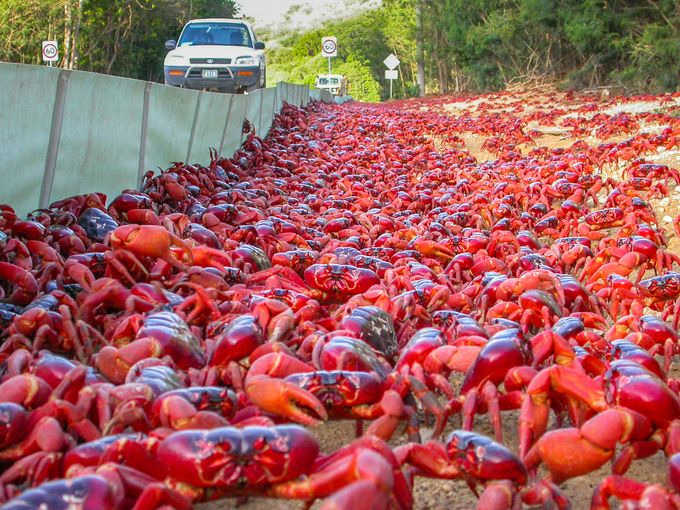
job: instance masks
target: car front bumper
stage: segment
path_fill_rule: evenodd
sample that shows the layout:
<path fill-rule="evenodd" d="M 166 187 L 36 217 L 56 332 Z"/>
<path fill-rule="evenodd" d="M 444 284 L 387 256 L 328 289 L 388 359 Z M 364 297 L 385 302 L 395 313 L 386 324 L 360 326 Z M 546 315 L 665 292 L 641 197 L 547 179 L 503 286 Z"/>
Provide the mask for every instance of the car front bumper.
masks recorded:
<path fill-rule="evenodd" d="M 234 91 L 243 87 L 251 87 L 257 85 L 260 79 L 260 70 L 259 66 L 225 66 L 213 67 L 205 66 L 201 67 L 193 66 L 189 67 L 185 66 L 164 66 L 165 83 L 168 85 L 193 89 L 217 89 L 227 91 Z M 203 77 L 203 70 L 215 70 L 218 74 L 218 78 L 207 78 Z"/>

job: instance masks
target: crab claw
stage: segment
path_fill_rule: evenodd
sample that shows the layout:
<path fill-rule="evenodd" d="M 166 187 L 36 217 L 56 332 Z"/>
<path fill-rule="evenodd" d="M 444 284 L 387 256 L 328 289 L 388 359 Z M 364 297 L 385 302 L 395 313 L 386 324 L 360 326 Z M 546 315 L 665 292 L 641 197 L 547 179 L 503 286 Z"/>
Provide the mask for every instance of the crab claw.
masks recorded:
<path fill-rule="evenodd" d="M 324 501 L 321 510 L 337 510 L 349 508 L 358 508 L 385 509 L 389 508 L 389 497 L 387 493 L 381 490 L 373 481 L 367 480 L 360 480 L 346 486 Z"/>
<path fill-rule="evenodd" d="M 298 423 L 309 426 L 314 426 L 328 418 L 325 408 L 319 400 L 309 392 L 291 383 L 278 379 L 262 375 L 248 378 L 245 388 L 247 395 L 253 403 L 265 411 L 286 417 Z"/>
<path fill-rule="evenodd" d="M 193 255 L 190 249 L 181 238 L 173 234 L 163 227 L 156 225 L 139 225 L 129 224 L 120 226 L 113 231 L 110 238 L 111 247 L 115 250 L 120 249 L 127 249 L 139 257 L 152 257 L 164 260 L 173 266 L 181 270 L 186 270 L 187 267 L 183 261 L 172 253 L 171 248 L 176 248 L 189 264 L 193 264 Z"/>
<path fill-rule="evenodd" d="M 411 241 L 412 248 L 424 255 L 430 257 L 440 257 L 446 260 L 449 260 L 453 258 L 454 254 L 450 249 L 443 245 L 430 240 L 425 239 L 421 237 L 417 237 Z"/>
<path fill-rule="evenodd" d="M 34 299 L 38 292 L 38 284 L 32 273 L 14 264 L 6 262 L 0 262 L 0 280 L 6 281 L 12 284 L 13 288 L 13 292 L 9 296 L 5 298 L 5 301 L 22 306 L 27 305 Z"/>

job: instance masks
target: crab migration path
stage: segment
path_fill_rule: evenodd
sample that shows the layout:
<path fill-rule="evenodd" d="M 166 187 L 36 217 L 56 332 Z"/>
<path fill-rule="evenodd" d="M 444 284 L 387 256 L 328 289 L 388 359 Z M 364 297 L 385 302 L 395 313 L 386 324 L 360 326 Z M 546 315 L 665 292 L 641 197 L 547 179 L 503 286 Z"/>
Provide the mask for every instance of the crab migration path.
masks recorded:
<path fill-rule="evenodd" d="M 66 508 L 76 500 L 85 508 L 301 508 L 315 501 L 314 508 L 504 508 L 543 505 L 602 508 L 620 503 L 678 507 L 678 400 L 677 367 L 680 279 L 678 272 L 680 129 L 678 95 L 621 98 L 547 92 L 542 94 L 504 93 L 365 104 L 285 106 L 264 141 L 251 132 L 232 159 L 214 155 L 208 167 L 182 163 L 145 177 L 141 191 L 126 190 L 114 198 L 95 193 L 67 198 L 19 219 L 10 206 L 2 206 L 0 390 L 0 508 Z"/>

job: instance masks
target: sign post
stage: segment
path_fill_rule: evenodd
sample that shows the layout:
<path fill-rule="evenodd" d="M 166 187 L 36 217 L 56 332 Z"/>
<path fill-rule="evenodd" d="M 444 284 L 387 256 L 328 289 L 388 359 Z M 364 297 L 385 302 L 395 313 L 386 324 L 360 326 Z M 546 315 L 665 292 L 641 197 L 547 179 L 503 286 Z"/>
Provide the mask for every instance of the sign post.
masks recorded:
<path fill-rule="evenodd" d="M 48 66 L 52 67 L 52 62 L 58 62 L 59 58 L 58 51 L 58 45 L 57 41 L 42 41 L 42 55 L 43 61 L 48 63 Z"/>
<path fill-rule="evenodd" d="M 393 96 L 393 81 L 398 78 L 398 72 L 396 68 L 400 63 L 400 61 L 395 55 L 391 53 L 383 62 L 388 69 L 385 72 L 385 79 L 390 80 L 390 100 Z"/>
<path fill-rule="evenodd" d="M 328 58 L 328 64 L 329 74 L 331 74 L 331 57 L 337 57 L 337 37 L 322 37 L 322 55 Z"/>
<path fill-rule="evenodd" d="M 396 70 L 385 70 L 385 78 L 390 81 L 390 99 L 392 99 L 393 95 L 393 81 L 398 78 L 398 71 Z"/>

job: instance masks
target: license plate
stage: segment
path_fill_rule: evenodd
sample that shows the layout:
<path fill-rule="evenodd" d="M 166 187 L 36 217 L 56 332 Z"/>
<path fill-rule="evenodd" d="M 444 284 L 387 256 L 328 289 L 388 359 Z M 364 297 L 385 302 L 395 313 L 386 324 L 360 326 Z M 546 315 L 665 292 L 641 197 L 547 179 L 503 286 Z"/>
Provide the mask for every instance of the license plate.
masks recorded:
<path fill-rule="evenodd" d="M 218 70 L 210 69 L 206 69 L 202 70 L 202 78 L 218 78 Z"/>

